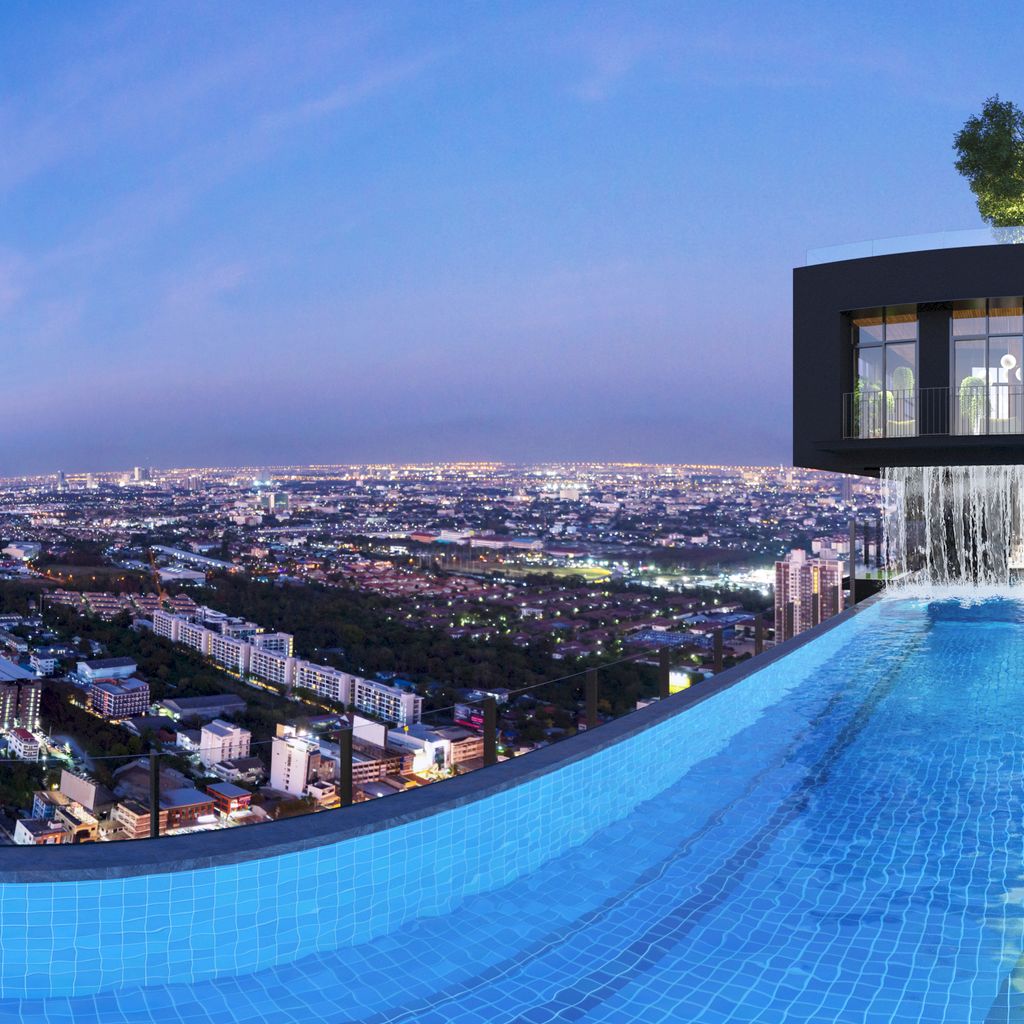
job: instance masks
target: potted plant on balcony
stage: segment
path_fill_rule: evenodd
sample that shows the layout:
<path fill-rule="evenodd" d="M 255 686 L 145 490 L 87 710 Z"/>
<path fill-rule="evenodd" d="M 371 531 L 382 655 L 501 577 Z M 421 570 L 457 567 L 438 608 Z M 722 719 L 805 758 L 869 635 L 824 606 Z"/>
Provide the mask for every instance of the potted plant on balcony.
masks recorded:
<path fill-rule="evenodd" d="M 967 376 L 960 382 L 958 397 L 958 433 L 974 435 L 983 433 L 987 398 L 987 387 L 984 380 L 976 376 Z"/>
<path fill-rule="evenodd" d="M 891 414 L 893 406 L 893 395 L 889 392 L 883 393 L 880 385 L 859 378 L 854 386 L 852 413 L 852 436 L 860 438 L 872 438 L 884 436 L 882 410 L 882 400 L 886 401 L 886 412 Z"/>
<path fill-rule="evenodd" d="M 892 390 L 887 393 L 887 413 L 886 434 L 891 437 L 912 436 L 916 433 L 916 419 L 915 382 L 913 370 L 905 366 L 899 366 L 892 372 Z"/>

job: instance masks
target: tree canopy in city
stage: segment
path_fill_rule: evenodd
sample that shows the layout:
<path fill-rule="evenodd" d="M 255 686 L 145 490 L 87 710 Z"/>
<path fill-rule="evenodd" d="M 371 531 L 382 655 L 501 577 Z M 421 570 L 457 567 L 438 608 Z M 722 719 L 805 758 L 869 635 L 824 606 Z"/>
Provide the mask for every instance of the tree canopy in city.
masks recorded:
<path fill-rule="evenodd" d="M 1024 225 L 1024 112 L 1011 101 L 1003 101 L 996 94 L 985 101 L 981 113 L 968 119 L 954 138 L 954 148 L 957 153 L 956 169 L 967 181 L 976 198 L 979 213 L 986 222 L 996 227 L 1014 227 Z"/>

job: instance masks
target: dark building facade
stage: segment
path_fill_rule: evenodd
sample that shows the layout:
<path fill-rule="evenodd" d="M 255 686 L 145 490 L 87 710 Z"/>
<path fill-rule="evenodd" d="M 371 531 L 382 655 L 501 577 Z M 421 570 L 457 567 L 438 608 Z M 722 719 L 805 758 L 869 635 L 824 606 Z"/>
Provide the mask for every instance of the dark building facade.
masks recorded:
<path fill-rule="evenodd" d="M 885 466 L 1024 464 L 1024 244 L 999 244 L 874 256 L 802 267 L 794 270 L 793 462 L 800 467 L 872 475 Z"/>

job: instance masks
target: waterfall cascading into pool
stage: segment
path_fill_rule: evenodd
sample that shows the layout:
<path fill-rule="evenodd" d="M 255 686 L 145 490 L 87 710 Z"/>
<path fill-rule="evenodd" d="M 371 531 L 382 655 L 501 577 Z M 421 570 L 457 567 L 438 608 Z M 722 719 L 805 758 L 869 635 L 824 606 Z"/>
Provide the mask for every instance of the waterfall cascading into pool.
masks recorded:
<path fill-rule="evenodd" d="M 1024 465 L 986 466 L 893 467 L 883 469 L 883 528 L 890 579 L 886 586 L 898 588 L 914 585 L 936 587 L 1005 588 L 1016 581 L 1024 564 Z"/>

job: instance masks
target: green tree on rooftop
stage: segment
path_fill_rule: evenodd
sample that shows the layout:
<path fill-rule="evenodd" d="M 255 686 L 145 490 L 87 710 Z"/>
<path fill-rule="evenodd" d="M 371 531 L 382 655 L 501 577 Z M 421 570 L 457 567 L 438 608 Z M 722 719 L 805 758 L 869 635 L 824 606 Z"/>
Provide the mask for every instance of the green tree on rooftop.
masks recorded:
<path fill-rule="evenodd" d="M 995 227 L 1016 227 L 1024 225 L 1024 112 L 1011 101 L 1003 101 L 996 95 L 986 100 L 980 114 L 969 118 L 953 140 L 957 154 L 956 169 L 967 181 L 976 198 L 979 213 L 986 222 Z"/>

